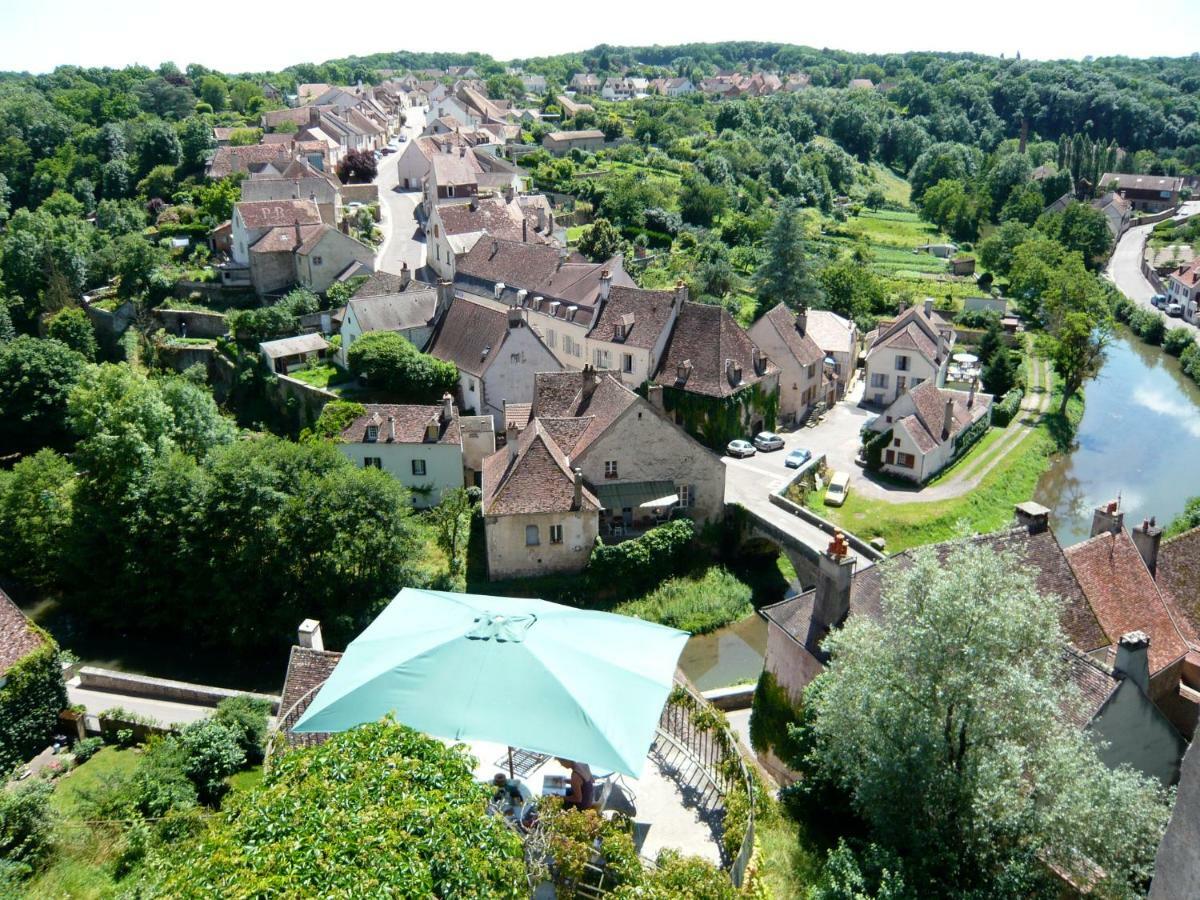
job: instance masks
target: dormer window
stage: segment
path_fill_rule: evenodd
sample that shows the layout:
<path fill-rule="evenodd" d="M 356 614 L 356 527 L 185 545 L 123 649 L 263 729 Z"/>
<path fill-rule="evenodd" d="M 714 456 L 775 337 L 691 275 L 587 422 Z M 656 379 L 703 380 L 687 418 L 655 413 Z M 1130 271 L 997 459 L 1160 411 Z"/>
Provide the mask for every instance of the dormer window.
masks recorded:
<path fill-rule="evenodd" d="M 372 443 L 377 442 L 379 429 L 377 425 L 367 425 L 366 434 L 366 441 Z"/>

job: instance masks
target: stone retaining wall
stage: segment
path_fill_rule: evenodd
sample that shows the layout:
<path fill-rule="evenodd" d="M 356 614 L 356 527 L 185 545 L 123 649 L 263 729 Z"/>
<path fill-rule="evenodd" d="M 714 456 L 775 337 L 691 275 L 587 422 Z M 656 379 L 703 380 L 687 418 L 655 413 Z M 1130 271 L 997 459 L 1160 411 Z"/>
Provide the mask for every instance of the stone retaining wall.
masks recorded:
<path fill-rule="evenodd" d="M 109 693 L 197 705 L 214 707 L 223 700 L 233 697 L 245 695 L 269 701 L 272 705 L 272 714 L 278 714 L 280 700 L 278 696 L 253 693 L 116 671 L 90 666 L 82 666 L 78 672 L 81 688 Z"/>

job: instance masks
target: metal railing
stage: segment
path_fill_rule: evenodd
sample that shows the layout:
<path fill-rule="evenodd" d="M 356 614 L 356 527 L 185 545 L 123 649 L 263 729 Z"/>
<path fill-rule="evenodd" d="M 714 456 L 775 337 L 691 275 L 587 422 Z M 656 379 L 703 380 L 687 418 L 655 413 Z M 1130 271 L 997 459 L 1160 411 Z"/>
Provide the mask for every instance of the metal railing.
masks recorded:
<path fill-rule="evenodd" d="M 726 862 L 731 881 L 735 887 L 742 888 L 746 869 L 753 852 L 755 829 L 754 784 L 744 759 L 738 749 L 737 739 L 721 714 L 687 684 L 676 681 L 676 687 L 661 713 L 657 734 L 685 756 L 723 800 L 730 790 L 740 789 L 746 792 L 748 809 L 746 827 L 737 855 Z M 697 711 L 712 712 L 711 724 L 696 725 Z M 727 763 L 732 755 L 737 765 L 730 767 Z"/>

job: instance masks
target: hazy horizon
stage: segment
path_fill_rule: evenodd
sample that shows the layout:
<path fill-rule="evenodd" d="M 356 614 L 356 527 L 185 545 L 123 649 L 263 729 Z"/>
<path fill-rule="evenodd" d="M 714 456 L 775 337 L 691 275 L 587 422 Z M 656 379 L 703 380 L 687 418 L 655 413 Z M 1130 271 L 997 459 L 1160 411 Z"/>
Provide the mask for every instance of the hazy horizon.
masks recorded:
<path fill-rule="evenodd" d="M 748 21 L 728 20 L 728 6 L 707 0 L 689 5 L 684 13 L 625 0 L 611 0 L 601 18 L 591 14 L 576 28 L 568 5 L 537 0 L 501 13 L 483 0 L 460 0 L 453 8 L 457 22 L 486 21 L 468 40 L 437 33 L 431 14 L 423 11 L 412 28 L 400 13 L 368 8 L 368 22 L 348 21 L 337 28 L 319 27 L 329 19 L 325 4 L 296 0 L 282 17 L 272 7 L 231 6 L 228 19 L 215 17 L 211 6 L 203 16 L 180 16 L 177 8 L 136 0 L 112 0 L 104 5 L 82 0 L 65 0 L 53 6 L 24 5 L 0 13 L 0 70 L 42 74 L 62 65 L 121 68 L 131 65 L 198 64 L 228 73 L 278 71 L 293 65 L 403 50 L 412 52 L 485 53 L 500 61 L 581 52 L 600 44 L 639 46 L 732 41 L 769 41 L 858 53 L 959 52 L 1042 60 L 1114 56 L 1141 58 L 1191 56 L 1200 48 L 1200 4 L 1187 0 L 1152 0 L 1139 6 L 1136 16 L 1157 26 L 1146 30 L 1096 27 L 1130 15 L 1128 5 L 1105 0 L 1088 5 L 1090 28 L 1069 5 L 1013 0 L 1001 9 L 965 4 L 940 21 L 895 3 L 868 0 L 858 3 L 851 18 L 835 8 L 811 9 L 798 13 L 794 4 L 763 0 Z M 369 16 L 378 17 L 378 27 L 371 27 Z M 561 36 L 578 31 L 587 38 Z"/>

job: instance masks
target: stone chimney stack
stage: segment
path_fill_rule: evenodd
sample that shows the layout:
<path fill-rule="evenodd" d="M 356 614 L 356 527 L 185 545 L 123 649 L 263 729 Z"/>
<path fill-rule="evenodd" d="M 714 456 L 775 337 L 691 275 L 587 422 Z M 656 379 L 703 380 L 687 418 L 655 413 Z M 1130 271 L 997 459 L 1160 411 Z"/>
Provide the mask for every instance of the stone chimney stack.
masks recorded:
<path fill-rule="evenodd" d="M 589 364 L 585 364 L 582 374 L 581 390 L 583 399 L 586 402 L 590 400 L 595 390 L 598 378 L 595 370 L 593 366 Z"/>
<path fill-rule="evenodd" d="M 653 407 L 661 412 L 665 412 L 665 404 L 662 385 L 652 384 L 647 387 L 647 398 L 649 402 Z"/>
<path fill-rule="evenodd" d="M 1115 673 L 1133 680 L 1147 695 L 1149 691 L 1149 663 L 1148 654 L 1150 639 L 1144 632 L 1134 631 L 1124 634 L 1119 641 L 1114 669 Z"/>
<path fill-rule="evenodd" d="M 394 416 L 388 415 L 388 441 L 394 443 L 396 440 L 395 421 Z"/>
<path fill-rule="evenodd" d="M 610 294 L 612 279 L 612 275 L 609 269 L 605 268 L 601 270 L 599 278 L 599 297 L 602 301 L 606 301 Z"/>
<path fill-rule="evenodd" d="M 1163 529 L 1157 526 L 1155 517 L 1148 518 L 1138 527 L 1132 530 L 1131 535 L 1134 543 L 1143 559 L 1146 566 L 1152 576 L 1156 574 L 1157 558 L 1162 537 Z"/>
<path fill-rule="evenodd" d="M 941 435 L 941 440 L 947 440 L 953 432 L 954 422 L 954 403 L 952 398 L 948 398 L 945 402 L 943 427 Z"/>
<path fill-rule="evenodd" d="M 926 318 L 931 318 L 933 311 L 934 301 L 931 297 L 924 300 L 924 314 Z"/>
<path fill-rule="evenodd" d="M 1123 529 L 1123 513 L 1119 508 L 1119 503 L 1116 499 L 1098 507 L 1094 510 L 1090 536 L 1094 537 L 1105 532 L 1116 534 Z"/>
<path fill-rule="evenodd" d="M 573 471 L 574 477 L 573 500 L 572 508 L 575 510 L 581 509 L 582 505 L 583 475 L 581 468 L 575 468 Z"/>
<path fill-rule="evenodd" d="M 454 414 L 453 397 L 448 393 L 444 393 L 442 400 L 441 418 L 443 422 L 448 423 L 452 421 Z"/>
<path fill-rule="evenodd" d="M 522 242 L 528 242 L 528 220 L 522 217 Z"/>
<path fill-rule="evenodd" d="M 798 333 L 802 336 L 806 335 L 807 325 L 807 308 L 803 306 L 796 312 L 796 328 Z"/>
<path fill-rule="evenodd" d="M 569 251 L 564 247 L 558 248 L 558 255 L 557 268 L 560 269 L 567 260 Z"/>
<path fill-rule="evenodd" d="M 437 296 L 437 312 L 436 314 L 439 319 L 447 312 L 451 305 L 453 300 L 453 282 L 446 279 L 439 279 L 436 286 Z"/>
<path fill-rule="evenodd" d="M 399 281 L 400 289 L 402 292 L 407 289 L 411 281 L 411 272 L 406 261 L 402 265 L 399 275 Z"/>
<path fill-rule="evenodd" d="M 542 204 L 539 203 L 537 207 L 537 230 L 541 233 L 546 233 L 546 211 Z"/>
<path fill-rule="evenodd" d="M 324 650 L 322 631 L 319 621 L 312 619 L 304 619 L 298 629 L 298 646 L 305 648 L 320 651 Z"/>
<path fill-rule="evenodd" d="M 821 631 L 828 631 L 841 625 L 848 614 L 852 579 L 855 566 L 855 558 L 851 556 L 842 532 L 837 532 L 824 553 L 820 555 L 813 611 L 814 624 L 818 625 Z"/>
<path fill-rule="evenodd" d="M 1025 527 L 1030 535 L 1047 531 L 1050 510 L 1043 506 L 1032 501 L 1026 501 L 1015 506 L 1014 513 L 1016 525 Z"/>
<path fill-rule="evenodd" d="M 752 368 L 756 376 L 761 374 L 761 369 L 762 355 L 760 349 L 755 345 L 752 349 Z"/>
<path fill-rule="evenodd" d="M 681 279 L 677 281 L 675 288 L 675 294 L 676 300 L 680 306 L 688 301 L 689 297 L 688 287 L 684 281 Z"/>
<path fill-rule="evenodd" d="M 510 462 L 517 456 L 518 450 L 518 443 L 519 433 L 517 425 L 515 421 L 506 422 L 506 445 Z"/>

